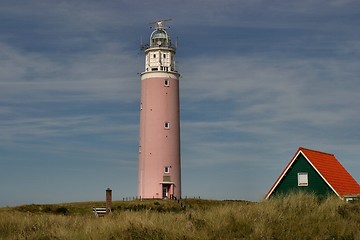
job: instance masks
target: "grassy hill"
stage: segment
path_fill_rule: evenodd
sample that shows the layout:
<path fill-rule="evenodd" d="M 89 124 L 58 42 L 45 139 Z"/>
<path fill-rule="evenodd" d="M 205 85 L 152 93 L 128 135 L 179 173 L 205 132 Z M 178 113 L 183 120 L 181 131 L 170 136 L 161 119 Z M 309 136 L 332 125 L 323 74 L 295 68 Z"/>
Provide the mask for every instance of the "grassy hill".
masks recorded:
<path fill-rule="evenodd" d="M 195 199 L 185 199 L 180 202 L 173 200 L 155 200 L 113 201 L 113 213 L 101 218 L 96 218 L 92 212 L 92 207 L 104 207 L 105 202 L 92 202 L 40 205 L 28 205 L 0 209 L 0 239 L 132 239 L 360 239 L 360 203 L 346 204 L 337 198 L 331 198 L 320 200 L 312 195 L 296 193 L 284 197 L 256 203 L 241 201 L 218 201 Z"/>

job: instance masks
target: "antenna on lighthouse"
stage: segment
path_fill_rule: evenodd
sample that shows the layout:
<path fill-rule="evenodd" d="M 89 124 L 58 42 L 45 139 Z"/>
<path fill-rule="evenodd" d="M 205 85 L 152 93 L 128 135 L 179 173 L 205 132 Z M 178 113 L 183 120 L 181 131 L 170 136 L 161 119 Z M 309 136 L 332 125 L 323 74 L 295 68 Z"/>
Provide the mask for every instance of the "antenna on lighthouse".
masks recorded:
<path fill-rule="evenodd" d="M 158 20 L 153 22 L 149 22 L 149 24 L 156 24 L 156 29 L 162 29 L 164 27 L 163 23 L 169 21 L 173 20 L 171 19 L 160 19 L 162 20 Z"/>

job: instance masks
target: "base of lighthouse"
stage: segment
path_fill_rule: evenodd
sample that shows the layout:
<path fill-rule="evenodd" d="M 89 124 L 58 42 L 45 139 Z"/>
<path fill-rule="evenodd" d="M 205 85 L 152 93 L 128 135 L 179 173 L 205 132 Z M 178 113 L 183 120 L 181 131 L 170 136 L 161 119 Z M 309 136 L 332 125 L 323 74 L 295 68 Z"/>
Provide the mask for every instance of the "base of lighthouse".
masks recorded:
<path fill-rule="evenodd" d="M 176 73 L 157 71 L 159 72 L 147 72 L 142 74 L 141 79 L 140 127 L 139 156 L 139 163 L 138 196 L 141 198 L 155 198 L 159 199 L 176 198 L 181 198 L 180 140 L 180 124 L 179 101 L 179 75 Z"/>

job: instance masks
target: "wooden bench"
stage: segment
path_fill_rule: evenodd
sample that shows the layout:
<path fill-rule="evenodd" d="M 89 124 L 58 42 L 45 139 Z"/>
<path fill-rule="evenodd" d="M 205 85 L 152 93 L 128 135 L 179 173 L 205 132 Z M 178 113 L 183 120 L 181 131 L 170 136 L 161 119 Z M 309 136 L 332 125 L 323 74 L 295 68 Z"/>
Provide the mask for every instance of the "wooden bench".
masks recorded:
<path fill-rule="evenodd" d="M 93 207 L 93 211 L 95 215 L 95 216 L 100 217 L 102 217 L 109 212 L 107 210 L 106 208 L 97 208 Z"/>

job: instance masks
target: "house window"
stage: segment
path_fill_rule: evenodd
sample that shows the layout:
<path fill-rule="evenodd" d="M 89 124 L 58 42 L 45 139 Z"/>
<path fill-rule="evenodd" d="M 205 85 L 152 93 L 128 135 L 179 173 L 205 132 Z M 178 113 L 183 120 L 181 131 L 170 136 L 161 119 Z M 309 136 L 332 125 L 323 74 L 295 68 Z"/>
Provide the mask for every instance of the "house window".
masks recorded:
<path fill-rule="evenodd" d="M 170 167 L 169 166 L 165 166 L 164 169 L 164 173 L 169 173 L 170 169 Z"/>
<path fill-rule="evenodd" d="M 170 84 L 169 80 L 167 79 L 165 79 L 164 82 L 164 86 L 168 87 Z"/>
<path fill-rule="evenodd" d="M 298 186 L 308 186 L 308 173 L 304 172 L 299 172 L 298 175 Z"/>
<path fill-rule="evenodd" d="M 164 124 L 164 128 L 167 129 L 171 128 L 170 127 L 170 126 L 169 122 L 165 122 Z"/>

